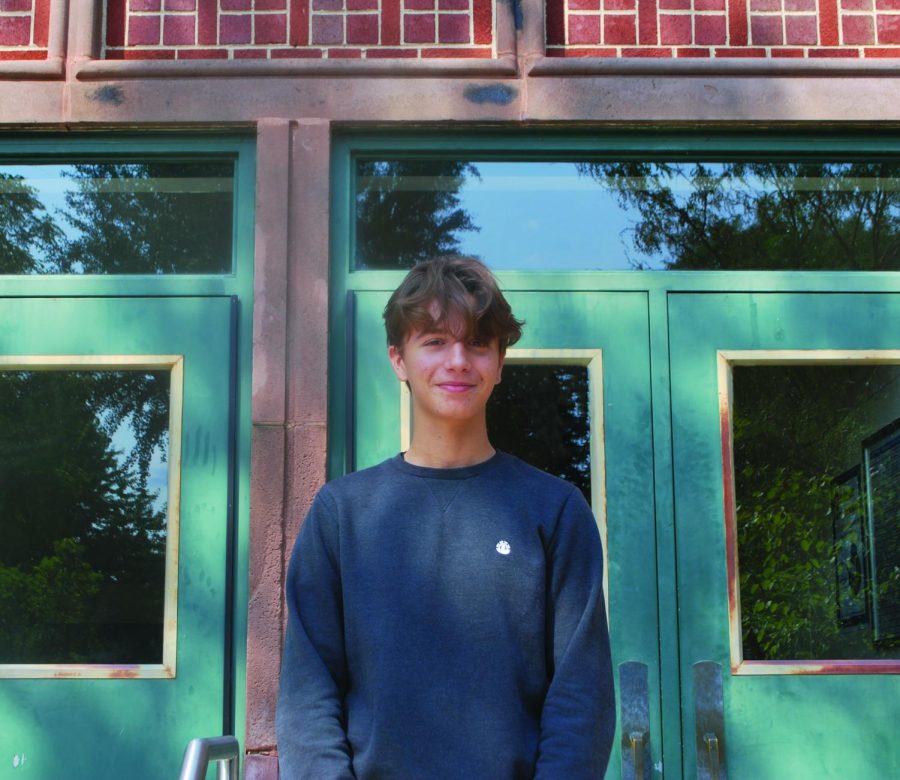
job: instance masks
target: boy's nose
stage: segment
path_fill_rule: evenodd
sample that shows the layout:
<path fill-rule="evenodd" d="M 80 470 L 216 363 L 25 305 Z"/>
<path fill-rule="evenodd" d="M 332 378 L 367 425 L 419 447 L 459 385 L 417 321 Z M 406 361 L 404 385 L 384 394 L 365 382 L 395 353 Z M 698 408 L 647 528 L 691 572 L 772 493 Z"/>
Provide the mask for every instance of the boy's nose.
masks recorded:
<path fill-rule="evenodd" d="M 468 366 L 468 355 L 466 345 L 461 342 L 454 342 L 450 347 L 448 354 L 447 364 L 455 368 L 463 368 Z"/>

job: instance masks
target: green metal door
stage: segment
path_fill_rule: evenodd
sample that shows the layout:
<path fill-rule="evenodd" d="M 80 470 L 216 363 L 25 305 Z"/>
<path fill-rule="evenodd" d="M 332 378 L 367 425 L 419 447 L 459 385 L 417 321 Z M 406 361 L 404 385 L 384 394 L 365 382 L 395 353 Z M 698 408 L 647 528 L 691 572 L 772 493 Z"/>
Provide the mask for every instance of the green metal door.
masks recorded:
<path fill-rule="evenodd" d="M 0 409 L 7 431 L 3 436 L 4 553 L 0 554 L 0 608 L 3 612 L 0 675 L 0 747 L 5 777 L 153 779 L 176 778 L 186 743 L 193 737 L 221 734 L 225 706 L 226 570 L 229 520 L 232 305 L 230 298 L 0 298 Z M 16 556 L 13 544 L 29 551 Z"/>
<path fill-rule="evenodd" d="M 900 416 L 900 297 L 894 294 L 685 293 L 669 293 L 669 314 L 684 761 L 684 777 L 708 777 L 716 756 L 730 778 L 867 778 L 900 776 L 900 747 L 896 735 L 900 682 L 900 528 L 896 486 L 900 480 L 898 420 Z M 723 724 L 709 714 L 718 697 L 710 678 L 695 680 L 694 664 L 705 660 L 721 665 Z"/>
<path fill-rule="evenodd" d="M 526 320 L 525 336 L 507 356 L 502 382 L 494 395 L 507 399 L 488 411 L 493 444 L 532 461 L 568 443 L 574 450 L 551 462 L 556 471 L 579 484 L 591 500 L 605 546 L 608 602 L 614 664 L 633 662 L 646 665 L 650 698 L 629 706 L 631 712 L 644 713 L 649 746 L 644 762 L 646 767 L 661 760 L 656 564 L 647 293 L 578 289 L 553 292 L 507 291 L 508 298 L 517 316 Z M 353 396 L 348 407 L 353 439 L 348 443 L 348 468 L 365 468 L 395 454 L 404 447 L 409 433 L 408 402 L 388 363 L 381 313 L 390 291 L 356 291 L 353 333 Z M 619 777 L 621 740 L 617 739 L 608 777 Z"/>

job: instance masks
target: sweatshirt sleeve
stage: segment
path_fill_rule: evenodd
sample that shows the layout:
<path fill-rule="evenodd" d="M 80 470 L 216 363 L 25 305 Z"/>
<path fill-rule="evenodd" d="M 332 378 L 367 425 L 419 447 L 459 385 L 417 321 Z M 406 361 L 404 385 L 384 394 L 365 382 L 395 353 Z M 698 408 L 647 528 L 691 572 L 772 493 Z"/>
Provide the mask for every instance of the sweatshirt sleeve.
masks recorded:
<path fill-rule="evenodd" d="M 615 699 L 609 639 L 603 590 L 603 561 L 600 537 L 590 508 L 579 491 L 574 488 L 563 508 L 548 545 L 548 602 L 547 607 L 548 659 L 552 676 L 542 711 L 536 780 L 596 780 L 603 777 L 608 764 L 615 728 Z"/>
<path fill-rule="evenodd" d="M 346 731 L 343 701 L 347 683 L 346 659 L 344 646 L 342 604 L 337 523 L 330 501 L 320 490 L 303 524 L 290 559 L 286 586 L 287 620 L 276 720 L 280 776 L 292 780 L 347 780 L 354 777 Z"/>

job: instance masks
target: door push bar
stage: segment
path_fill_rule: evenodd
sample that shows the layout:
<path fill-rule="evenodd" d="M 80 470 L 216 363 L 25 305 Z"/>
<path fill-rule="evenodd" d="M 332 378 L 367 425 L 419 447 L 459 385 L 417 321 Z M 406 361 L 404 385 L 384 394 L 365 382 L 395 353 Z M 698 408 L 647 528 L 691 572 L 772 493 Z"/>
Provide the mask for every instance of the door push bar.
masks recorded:
<path fill-rule="evenodd" d="M 238 763 L 239 749 L 239 742 L 233 735 L 216 737 L 198 738 L 191 740 L 185 751 L 179 780 L 205 780 L 208 764 L 212 761 L 218 762 L 217 773 L 217 780 L 239 780 L 239 767 Z"/>
<path fill-rule="evenodd" d="M 727 780 L 727 771 L 725 757 L 725 741 L 722 668 L 720 664 L 712 661 L 702 661 L 694 664 L 693 668 L 694 686 L 696 751 L 697 759 L 697 780 Z"/>
<path fill-rule="evenodd" d="M 622 741 L 621 758 L 622 780 L 650 780 L 651 761 L 648 680 L 648 665 L 638 662 L 630 661 L 619 664 L 620 714 Z"/>

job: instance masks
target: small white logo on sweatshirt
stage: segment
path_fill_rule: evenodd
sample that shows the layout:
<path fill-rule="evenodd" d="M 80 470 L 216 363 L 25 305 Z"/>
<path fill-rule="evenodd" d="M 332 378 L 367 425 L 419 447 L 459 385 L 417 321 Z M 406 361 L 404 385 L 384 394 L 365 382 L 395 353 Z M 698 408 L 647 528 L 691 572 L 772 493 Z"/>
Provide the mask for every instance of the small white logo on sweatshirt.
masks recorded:
<path fill-rule="evenodd" d="M 496 550 L 499 554 L 504 555 L 509 555 L 511 550 L 510 544 L 505 540 L 500 540 L 496 546 Z"/>

